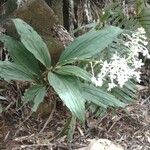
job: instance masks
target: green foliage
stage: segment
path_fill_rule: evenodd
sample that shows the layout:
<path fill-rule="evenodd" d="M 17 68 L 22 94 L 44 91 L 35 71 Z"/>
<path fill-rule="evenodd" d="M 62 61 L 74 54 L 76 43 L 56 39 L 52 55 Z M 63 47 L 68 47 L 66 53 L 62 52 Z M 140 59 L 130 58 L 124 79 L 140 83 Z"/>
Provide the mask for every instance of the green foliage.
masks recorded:
<path fill-rule="evenodd" d="M 72 115 L 72 116 L 69 126 L 67 140 L 68 138 L 68 143 L 71 143 L 73 138 L 74 133 L 76 125 L 76 116 Z"/>
<path fill-rule="evenodd" d="M 66 75 L 66 76 L 59 75 L 49 72 L 48 76 L 48 80 L 50 84 L 58 94 L 61 99 L 62 99 L 65 104 L 75 116 L 77 116 L 80 120 L 84 122 L 85 118 L 85 101 L 82 95 L 81 94 L 81 90 L 79 81 L 76 78 L 72 77 Z"/>
<path fill-rule="evenodd" d="M 46 93 L 46 87 L 43 85 L 34 85 L 30 87 L 25 93 L 23 99 L 24 104 L 29 102 L 31 101 L 35 102 L 34 103 L 32 110 L 35 111 L 37 110 L 38 106 L 43 100 Z"/>
<path fill-rule="evenodd" d="M 122 30 L 119 28 L 114 27 L 112 26 L 108 26 L 101 30 L 92 29 L 87 33 L 75 39 L 62 53 L 59 60 L 59 63 L 62 65 L 79 60 L 83 60 L 87 58 L 90 58 L 95 55 L 99 53 L 104 49 L 110 44 L 111 44 L 114 39 L 120 34 L 122 33 Z"/>
<path fill-rule="evenodd" d="M 18 34 L 20 35 L 21 41 L 28 51 L 30 51 L 35 57 L 37 59 L 45 66 L 48 68 L 51 66 L 51 59 L 48 49 L 46 45 L 42 39 L 33 28 L 23 21 L 24 20 L 18 19 L 13 19 L 13 21 L 17 30 Z"/>
<path fill-rule="evenodd" d="M 25 68 L 20 65 L 6 61 L 0 61 L 0 76 L 6 80 L 17 80 L 30 81 L 34 81 L 35 79 L 35 78 L 32 73 L 29 69 Z"/>
<path fill-rule="evenodd" d="M 128 14 L 127 15 L 127 11 L 126 14 L 124 9 L 125 9 L 121 4 L 118 0 L 117 2 L 109 2 L 111 3 L 104 8 L 104 12 L 100 17 L 100 22 L 99 26 L 102 27 L 100 26 L 105 26 L 106 24 L 110 24 L 114 26 L 118 26 L 125 29 L 134 29 L 137 23 L 137 21 L 135 17 L 131 17 L 131 19 Z"/>
<path fill-rule="evenodd" d="M 41 38 L 33 28 L 20 19 L 12 19 L 15 25 L 18 33 L 20 37 L 21 42 L 17 41 L 9 36 L 3 35 L 0 36 L 0 41 L 4 42 L 4 44 L 13 60 L 13 62 L 0 61 L 0 76 L 7 80 L 21 80 L 30 81 L 32 85 L 25 93 L 23 98 L 24 104 L 30 102 L 34 102 L 32 110 L 35 111 L 37 110 L 38 106 L 43 100 L 46 93 L 47 87 L 48 89 L 51 85 L 55 91 L 73 115 L 72 124 L 74 124 L 76 117 L 83 122 L 85 121 L 86 104 L 91 103 L 95 105 L 104 109 L 111 107 L 115 108 L 118 107 L 124 107 L 126 102 L 129 101 L 127 96 L 125 100 L 123 100 L 124 95 L 122 93 L 122 97 L 118 97 L 118 98 L 107 92 L 105 88 L 98 88 L 92 85 L 91 80 L 92 75 L 82 68 L 77 65 L 80 60 L 85 61 L 90 60 L 93 56 L 98 55 L 112 43 L 123 31 L 123 30 L 117 27 L 109 26 L 105 27 L 100 30 L 93 29 L 87 33 L 75 39 L 62 53 L 59 60 L 55 66 L 51 66 L 51 58 L 48 50 L 46 45 Z M 128 91 L 132 91 L 130 85 L 125 91 L 128 96 Z M 44 65 L 46 69 L 40 69 L 39 65 L 40 66 Z M 69 128 L 71 132 L 74 128 Z M 112 93 L 115 95 L 117 92 Z"/>
<path fill-rule="evenodd" d="M 136 8 L 137 20 L 142 27 L 144 27 L 147 33 L 147 35 L 150 39 L 150 27 L 149 29 L 150 21 L 150 8 L 148 7 L 147 6 L 147 0 L 137 0 L 136 2 L 136 6 L 135 10 Z"/>
<path fill-rule="evenodd" d="M 133 100 L 137 99 L 137 95 L 138 96 L 136 92 L 137 90 L 135 85 L 133 81 L 128 81 L 122 89 L 121 89 L 117 87 L 113 89 L 112 88 L 112 92 L 111 90 L 112 94 L 116 96 L 116 97 L 122 101 L 127 104 L 132 102 Z"/>
<path fill-rule="evenodd" d="M 147 33 L 147 35 L 150 39 L 150 8 L 145 8 L 139 13 L 138 18 L 140 23 L 145 29 Z"/>
<path fill-rule="evenodd" d="M 111 106 L 114 107 L 124 107 L 125 105 L 124 103 L 117 99 L 112 95 L 104 91 L 99 88 L 97 88 L 91 85 L 88 85 L 84 84 L 83 87 L 83 94 L 84 98 L 90 102 L 91 102 L 97 105 L 98 106 L 105 108 L 107 108 Z"/>
<path fill-rule="evenodd" d="M 129 0 L 126 7 L 121 4 L 122 3 L 116 2 L 112 2 L 107 6 L 104 9 L 104 14 L 100 16 L 100 21 L 103 25 L 106 24 L 110 24 L 114 26 L 118 26 L 125 29 L 134 30 L 139 27 L 141 26 L 144 27 L 147 33 L 147 36 L 150 37 L 150 27 L 149 29 L 150 22 L 150 10 L 148 6 L 147 8 L 147 0 L 135 0 L 131 3 Z M 98 25 L 101 26 L 101 25 L 102 24 Z"/>
<path fill-rule="evenodd" d="M 59 69 L 55 70 L 56 73 L 64 75 L 70 75 L 79 77 L 84 80 L 87 81 L 89 81 L 90 83 L 92 76 L 92 75 L 86 71 L 79 67 L 71 65 L 67 65 L 65 66 L 61 66 Z"/>
<path fill-rule="evenodd" d="M 146 0 L 136 0 L 136 13 L 139 14 L 142 12 L 145 7 Z"/>
<path fill-rule="evenodd" d="M 38 65 L 38 61 L 35 59 L 34 55 L 33 55 L 28 51 L 26 49 L 22 43 L 16 40 L 9 36 L 2 34 L 1 36 L 0 34 L 0 39 L 4 44 L 4 45 L 7 49 L 7 50 L 11 56 L 11 57 L 15 63 L 16 64 L 18 64 L 22 66 L 26 69 L 29 69 L 34 74 L 38 76 L 40 75 L 40 70 Z"/>

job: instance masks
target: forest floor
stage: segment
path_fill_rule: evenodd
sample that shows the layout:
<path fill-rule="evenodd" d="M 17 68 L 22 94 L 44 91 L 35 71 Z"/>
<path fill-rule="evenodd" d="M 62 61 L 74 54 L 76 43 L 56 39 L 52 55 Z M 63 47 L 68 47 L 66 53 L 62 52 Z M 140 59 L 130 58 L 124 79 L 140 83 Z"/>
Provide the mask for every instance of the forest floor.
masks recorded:
<path fill-rule="evenodd" d="M 66 120 L 65 119 L 70 115 L 65 111 L 64 106 L 56 108 L 54 113 L 53 111 L 53 117 L 49 115 L 49 120 L 47 125 L 44 130 L 42 129 L 48 120 L 48 116 L 44 117 L 31 116 L 28 112 L 29 108 L 18 108 L 16 101 L 20 95 L 21 91 L 20 92 L 14 83 L 8 84 L 6 93 L 11 97 L 11 103 L 3 102 L 7 107 L 5 112 L 1 114 L 0 119 L 0 150 L 49 150 L 57 149 L 62 150 L 72 149 L 76 149 L 87 146 L 89 142 L 93 139 L 99 139 L 103 138 L 108 139 L 114 142 L 119 144 L 126 150 L 150 150 L 150 87 L 150 66 L 143 68 L 142 72 L 142 85 L 139 85 L 139 93 L 137 93 L 139 98 L 130 105 L 124 110 L 121 109 L 114 113 L 111 111 L 99 118 L 93 117 L 89 115 L 87 118 L 87 126 L 84 130 L 79 123 L 77 123 L 75 132 L 73 140 L 70 145 L 66 144 L 66 136 L 58 136 L 64 125 Z"/>

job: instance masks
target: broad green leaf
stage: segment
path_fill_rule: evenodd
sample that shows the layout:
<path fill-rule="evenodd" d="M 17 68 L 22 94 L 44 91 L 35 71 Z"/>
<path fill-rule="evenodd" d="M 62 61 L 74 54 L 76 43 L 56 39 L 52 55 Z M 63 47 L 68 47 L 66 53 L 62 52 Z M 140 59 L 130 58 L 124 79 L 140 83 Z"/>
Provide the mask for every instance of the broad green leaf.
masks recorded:
<path fill-rule="evenodd" d="M 130 80 L 127 82 L 126 82 L 124 86 L 130 90 L 134 93 L 135 93 L 136 95 L 137 91 L 136 81 L 134 82 Z"/>
<path fill-rule="evenodd" d="M 42 39 L 32 27 L 22 20 L 20 19 L 13 19 L 13 21 L 17 30 L 17 31 L 21 38 L 21 42 L 23 43 L 27 50 L 31 52 L 42 64 L 48 68 L 51 66 L 51 59 L 49 51 L 46 45 Z"/>
<path fill-rule="evenodd" d="M 132 91 L 128 92 L 130 91 L 128 90 L 124 87 L 123 89 L 117 88 L 112 89 L 112 91 L 111 91 L 114 96 L 121 100 L 125 103 L 128 104 L 126 103 L 133 102 L 135 99 L 136 95 L 134 94 L 130 95 L 132 94 L 130 92 Z"/>
<path fill-rule="evenodd" d="M 71 75 L 82 78 L 83 79 L 87 81 L 91 82 L 92 75 L 85 70 L 82 69 L 82 68 L 75 66 L 69 65 L 65 65 L 67 66 L 62 66 L 54 72 L 56 72 L 56 73 L 64 75 Z"/>
<path fill-rule="evenodd" d="M 35 81 L 35 78 L 30 70 L 27 69 L 17 64 L 6 61 L 0 61 L 0 76 L 5 79 L 10 80 L 18 80 L 31 81 Z"/>
<path fill-rule="evenodd" d="M 123 90 L 122 92 L 122 90 L 118 88 L 114 88 L 113 90 L 112 88 L 112 94 L 116 96 L 115 97 L 119 99 L 125 103 L 128 104 L 128 103 L 133 101 L 133 98 L 131 97 L 126 93 L 125 94 Z"/>
<path fill-rule="evenodd" d="M 83 87 L 83 94 L 85 99 L 92 102 L 93 103 L 104 108 L 106 108 L 110 106 L 115 107 L 124 107 L 125 105 L 125 104 L 121 102 L 121 101 L 117 99 L 112 95 L 106 92 L 105 92 L 98 88 L 91 85 L 84 84 Z"/>
<path fill-rule="evenodd" d="M 26 49 L 21 42 L 17 41 L 11 37 L 3 34 L 1 35 L 0 36 L 0 42 L 1 40 L 4 44 L 4 45 L 7 49 L 7 50 L 9 53 L 11 57 L 14 61 L 15 63 L 20 65 L 24 67 L 25 68 L 30 69 L 30 71 L 31 71 L 35 74 L 39 75 L 40 74 L 40 70 L 38 65 L 38 61 L 35 58 L 32 53 L 31 53 L 27 50 Z"/>
<path fill-rule="evenodd" d="M 104 49 L 110 44 L 111 44 L 114 39 L 120 34 L 122 33 L 122 30 L 120 28 L 111 26 L 108 26 L 101 30 L 92 29 L 92 30 L 77 38 L 63 51 L 60 57 L 59 62 L 61 64 L 65 64 L 70 62 L 71 61 L 80 60 L 88 58 L 90 58 L 95 55 L 99 53 Z"/>
<path fill-rule="evenodd" d="M 71 117 L 67 118 L 67 119 L 61 131 L 54 137 L 52 138 L 54 139 L 58 137 L 64 137 L 62 136 L 66 135 L 67 132 L 70 124 L 71 122 L 72 117 Z"/>
<path fill-rule="evenodd" d="M 36 97 L 34 96 L 37 95 L 39 89 L 40 89 L 44 86 L 42 85 L 32 85 L 31 87 L 27 89 L 24 95 L 23 100 L 24 103 L 29 103 L 27 102 L 34 101 L 32 100 Z"/>
<path fill-rule="evenodd" d="M 88 110 L 89 109 L 90 109 L 92 113 L 95 117 L 104 117 L 102 116 L 106 115 L 107 111 L 107 108 L 104 108 L 93 103 L 89 106 Z"/>
<path fill-rule="evenodd" d="M 37 109 L 40 103 L 43 102 L 44 97 L 46 93 L 46 87 L 43 87 L 39 89 L 37 94 L 34 99 L 34 104 L 32 110 L 33 111 L 35 112 Z"/>
<path fill-rule="evenodd" d="M 69 125 L 68 134 L 67 139 L 69 144 L 70 143 L 71 143 L 73 139 L 74 131 L 75 133 L 76 121 L 76 116 L 72 115 L 71 121 Z"/>
<path fill-rule="evenodd" d="M 147 32 L 147 35 L 150 39 L 150 9 L 148 8 L 144 8 L 139 15 L 139 20 L 140 24 L 144 27 L 146 32 Z"/>
<path fill-rule="evenodd" d="M 65 104 L 73 114 L 74 115 L 82 121 L 84 122 L 85 118 L 85 101 L 81 94 L 81 90 L 77 79 L 69 76 L 58 75 L 51 72 L 49 72 L 48 76 L 48 80 L 50 84 L 54 89 Z"/>
<path fill-rule="evenodd" d="M 125 103 L 127 104 L 128 103 L 132 102 L 137 99 L 138 95 L 137 94 L 137 90 L 136 85 L 133 81 L 129 80 L 128 83 L 127 81 L 123 88 L 121 88 L 117 87 L 112 89 L 111 92 L 114 96 L 121 100 Z"/>
<path fill-rule="evenodd" d="M 136 13 L 138 14 L 142 13 L 141 12 L 145 7 L 145 0 L 138 0 L 134 1 L 136 2 Z"/>
<path fill-rule="evenodd" d="M 42 85 L 34 85 L 30 87 L 25 93 L 23 99 L 24 104 L 30 102 L 30 101 L 34 101 L 34 105 L 33 106 L 32 111 L 36 111 L 39 105 L 43 100 L 46 93 L 46 87 Z"/>

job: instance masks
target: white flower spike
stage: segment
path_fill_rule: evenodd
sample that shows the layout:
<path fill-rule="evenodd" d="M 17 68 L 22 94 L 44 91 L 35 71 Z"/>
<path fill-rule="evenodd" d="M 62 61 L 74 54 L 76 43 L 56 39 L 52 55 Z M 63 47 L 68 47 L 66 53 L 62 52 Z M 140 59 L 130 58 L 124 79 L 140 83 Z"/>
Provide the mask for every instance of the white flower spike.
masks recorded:
<path fill-rule="evenodd" d="M 137 32 L 132 34 L 131 36 L 127 34 L 124 34 L 125 37 L 126 35 L 127 40 L 124 44 L 129 50 L 129 52 L 127 56 L 122 56 L 124 57 L 119 56 L 117 53 L 113 55 L 109 62 L 108 61 L 104 61 L 104 62 L 100 60 L 99 65 L 100 71 L 97 75 L 96 77 L 94 74 L 94 67 L 91 65 L 93 77 L 92 78 L 92 83 L 93 83 L 97 86 L 102 86 L 105 80 L 109 81 L 108 82 L 108 91 L 117 86 L 119 86 L 121 89 L 127 81 L 132 78 L 136 78 L 139 83 L 140 81 L 140 74 L 141 74 L 139 70 L 144 64 L 142 61 L 142 59 L 139 59 L 139 55 L 140 53 L 144 56 L 148 58 L 150 58 L 150 55 L 146 46 L 147 46 L 148 42 L 147 41 L 146 42 L 147 38 L 145 35 L 146 32 L 145 32 L 144 28 L 138 28 Z"/>

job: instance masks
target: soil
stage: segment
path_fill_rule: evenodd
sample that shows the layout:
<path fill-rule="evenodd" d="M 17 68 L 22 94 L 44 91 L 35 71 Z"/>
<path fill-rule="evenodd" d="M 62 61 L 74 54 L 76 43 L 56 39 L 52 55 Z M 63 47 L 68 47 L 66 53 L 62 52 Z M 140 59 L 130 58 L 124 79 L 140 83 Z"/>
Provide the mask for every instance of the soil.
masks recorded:
<path fill-rule="evenodd" d="M 87 146 L 89 142 L 93 139 L 105 138 L 117 143 L 121 145 L 126 150 L 150 150 L 150 93 L 149 89 L 150 83 L 149 79 L 150 75 L 150 66 L 142 68 L 142 80 L 141 85 L 138 86 L 139 90 L 139 99 L 135 101 L 124 110 L 120 109 L 115 113 L 111 111 L 107 113 L 101 117 L 96 117 L 88 115 L 87 120 L 87 125 L 84 129 L 79 123 L 77 123 L 75 132 L 73 140 L 70 144 L 67 144 L 67 139 L 66 135 L 60 136 L 59 135 L 65 124 L 66 120 L 70 115 L 66 110 L 66 109 L 58 100 L 57 106 L 54 111 L 49 114 L 45 116 L 41 116 L 36 114 L 31 115 L 29 104 L 23 107 L 19 107 L 21 97 L 28 83 L 19 83 L 13 82 L 6 85 L 5 86 L 6 91 L 2 93 L 7 96 L 7 100 L 1 103 L 6 106 L 6 111 L 1 114 L 0 119 L 0 149 L 3 150 L 48 150 L 59 149 L 61 150 L 76 149 Z M 4 84 L 1 79 L 1 85 Z M 43 128 L 47 123 L 47 125 L 43 130 Z"/>

